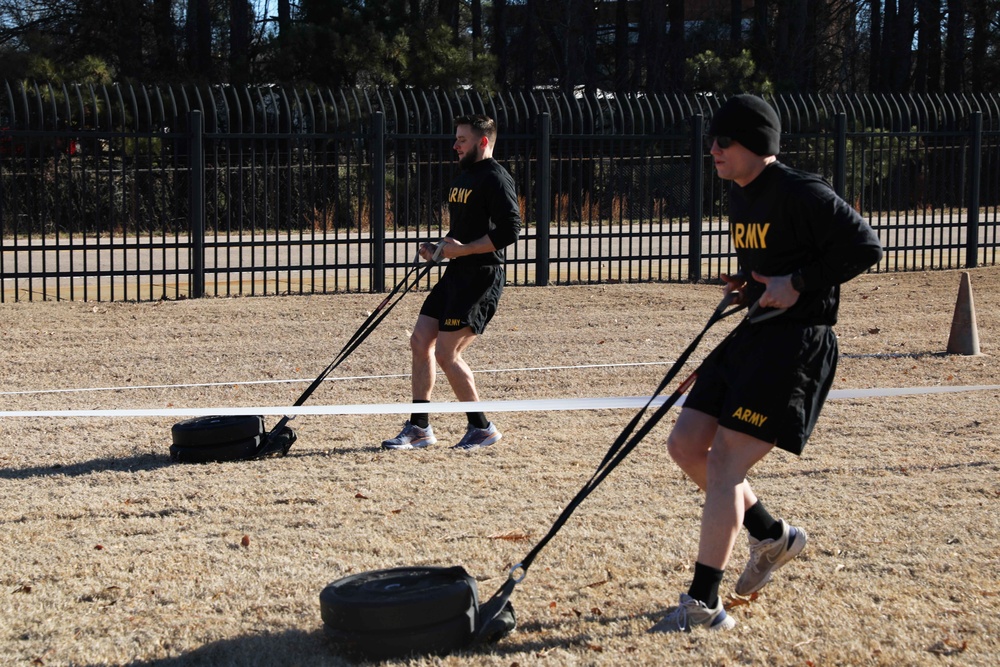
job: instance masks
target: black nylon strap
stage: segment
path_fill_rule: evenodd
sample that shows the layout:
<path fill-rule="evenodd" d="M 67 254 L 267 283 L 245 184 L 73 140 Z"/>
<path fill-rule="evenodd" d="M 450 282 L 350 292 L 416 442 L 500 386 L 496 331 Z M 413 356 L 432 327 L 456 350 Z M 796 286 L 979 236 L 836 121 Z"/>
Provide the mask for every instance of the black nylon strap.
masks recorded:
<path fill-rule="evenodd" d="M 696 348 L 706 333 L 715 323 L 743 309 L 742 305 L 726 310 L 737 298 L 736 292 L 729 292 L 723 298 L 702 330 L 681 354 L 669 370 L 648 401 L 630 421 L 619 435 L 608 451 L 592 476 L 561 513 L 547 533 L 531 550 L 523 560 L 511 570 L 511 575 L 482 608 L 498 614 L 504 609 L 515 587 L 526 575 L 528 569 L 539 553 L 563 526 L 577 508 L 600 484 L 615 467 L 619 465 L 680 398 L 696 377 L 697 370 L 688 377 L 640 427 L 636 429 L 647 410 L 661 392 L 674 378 Z M 751 313 L 727 335 L 720 345 L 734 335 L 740 325 L 751 320 L 750 315 L 755 309 L 751 307 Z M 482 613 L 478 627 L 483 628 L 492 620 L 487 613 Z M 515 580 L 512 573 L 521 570 L 521 576 Z"/>
<path fill-rule="evenodd" d="M 329 374 L 339 366 L 378 326 L 406 294 L 421 281 L 426 274 L 438 263 L 443 247 L 443 243 L 438 246 L 432 260 L 421 263 L 419 254 L 404 276 L 345 344 L 333 360 L 306 389 L 292 406 L 301 406 L 315 390 L 319 387 Z M 259 455 L 266 447 L 269 439 L 281 431 L 291 418 L 285 415 L 262 441 L 257 453 Z"/>

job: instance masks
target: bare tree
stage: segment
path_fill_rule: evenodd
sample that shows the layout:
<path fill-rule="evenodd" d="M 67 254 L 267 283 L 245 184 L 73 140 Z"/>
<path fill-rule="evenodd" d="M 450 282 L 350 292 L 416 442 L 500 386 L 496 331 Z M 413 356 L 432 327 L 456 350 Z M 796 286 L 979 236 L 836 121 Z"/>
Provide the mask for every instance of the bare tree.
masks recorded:
<path fill-rule="evenodd" d="M 214 69 L 211 55 L 212 49 L 212 36 L 211 13 L 209 0 L 188 0 L 185 31 L 187 43 L 187 58 L 189 70 L 200 78 L 209 79 L 214 78 Z"/>
<path fill-rule="evenodd" d="M 663 38 L 667 28 L 667 20 L 665 3 L 660 0 L 640 0 L 640 13 L 641 19 L 639 31 L 639 55 L 645 75 L 644 80 L 644 88 L 649 92 L 660 92 L 665 88 L 666 78 L 666 61 L 664 57 Z"/>
<path fill-rule="evenodd" d="M 740 49 L 742 41 L 742 0 L 730 0 L 730 41 L 732 44 L 734 52 L 736 52 Z"/>
<path fill-rule="evenodd" d="M 683 90 L 685 70 L 685 62 L 687 54 L 685 32 L 685 0 L 672 0 L 668 3 L 667 14 L 668 25 L 667 42 L 668 56 L 666 60 L 668 64 L 667 75 L 664 82 L 668 88 L 677 91 Z"/>
<path fill-rule="evenodd" d="M 982 2 L 974 2 L 970 13 L 972 22 L 972 41 L 969 56 L 972 63 L 977 64 L 981 63 L 985 65 L 987 61 L 990 35 L 990 18 L 992 14 L 1000 29 L 1000 22 L 997 18 L 998 14 L 998 8 L 996 4 L 991 8 L 987 6 L 987 1 L 983 0 Z M 972 90 L 981 91 L 986 89 L 985 66 L 975 66 L 971 67 L 970 86 Z M 994 49 L 998 45 L 994 44 Z"/>
<path fill-rule="evenodd" d="M 481 0 L 471 0 L 471 30 L 473 57 L 478 56 L 482 51 L 483 34 L 482 15 L 482 4 Z"/>
<path fill-rule="evenodd" d="M 887 22 L 888 39 L 892 45 L 892 50 L 889 62 L 890 69 L 889 73 L 890 89 L 894 92 L 906 92 L 910 90 L 912 80 L 911 73 L 913 58 L 913 44 L 916 27 L 916 15 L 915 0 L 898 0 L 898 4 L 896 14 L 891 25 Z"/>
<path fill-rule="evenodd" d="M 920 93 L 939 92 L 941 87 L 941 71 L 942 59 L 941 28 L 942 16 L 940 0 L 918 0 L 917 4 L 918 18 L 918 44 L 914 77 L 914 91 Z"/>
<path fill-rule="evenodd" d="M 636 88 L 636 83 L 633 77 L 632 59 L 630 55 L 630 39 L 631 35 L 629 6 L 629 2 L 617 2 L 615 9 L 614 52 L 614 86 L 616 90 L 623 91 Z"/>
<path fill-rule="evenodd" d="M 508 13 L 507 0 L 494 0 L 493 5 L 491 28 L 492 39 L 490 44 L 490 48 L 497 61 L 496 80 L 501 87 L 507 84 L 509 68 L 508 32 L 507 17 Z M 416 4 L 418 0 L 411 0 Z"/>
<path fill-rule="evenodd" d="M 160 76 L 171 77 L 178 71 L 177 48 L 177 31 L 173 16 L 174 0 L 153 0 L 151 24 L 155 42 L 155 50 L 152 70 Z"/>
<path fill-rule="evenodd" d="M 965 48 L 965 23 L 966 5 L 965 0 L 947 0 L 947 24 L 945 44 L 944 87 L 944 92 L 961 92 L 963 80 L 963 55 Z"/>
<path fill-rule="evenodd" d="M 251 37 L 250 24 L 250 16 L 251 12 L 248 0 L 230 0 L 229 75 L 229 82 L 236 84 L 244 84 L 250 82 L 250 41 Z"/>
<path fill-rule="evenodd" d="M 870 0 L 869 25 L 869 89 L 875 92 L 883 91 L 882 68 L 882 10 L 880 0 Z"/>

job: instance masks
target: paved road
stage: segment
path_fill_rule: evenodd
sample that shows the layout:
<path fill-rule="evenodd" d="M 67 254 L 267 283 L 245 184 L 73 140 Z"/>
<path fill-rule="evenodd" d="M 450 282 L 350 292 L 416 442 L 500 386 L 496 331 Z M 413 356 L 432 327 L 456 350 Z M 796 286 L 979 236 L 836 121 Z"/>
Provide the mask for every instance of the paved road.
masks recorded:
<path fill-rule="evenodd" d="M 88 299 L 146 299 L 186 297 L 190 291 L 191 254 L 188 237 L 156 237 L 100 239 L 76 237 L 47 240 L 44 246 L 38 241 L 5 241 L 0 258 L 4 300 L 35 298 Z M 205 257 L 207 294 L 303 292 L 370 289 L 371 243 L 368 235 L 270 235 L 207 239 Z M 683 223 L 647 225 L 561 227 L 550 229 L 549 283 L 625 280 L 688 280 L 689 225 Z M 885 218 L 875 223 L 888 252 L 884 264 L 887 270 L 964 267 L 965 217 L 957 215 L 945 219 Z M 726 223 L 712 221 L 703 225 L 701 276 L 712 276 L 729 269 L 730 249 Z M 509 251 L 509 280 L 516 284 L 535 284 L 537 239 L 532 229 Z M 390 238 L 386 245 L 386 287 L 400 280 L 415 257 L 417 244 L 425 237 Z M 980 225 L 992 229 L 995 245 L 997 222 Z"/>

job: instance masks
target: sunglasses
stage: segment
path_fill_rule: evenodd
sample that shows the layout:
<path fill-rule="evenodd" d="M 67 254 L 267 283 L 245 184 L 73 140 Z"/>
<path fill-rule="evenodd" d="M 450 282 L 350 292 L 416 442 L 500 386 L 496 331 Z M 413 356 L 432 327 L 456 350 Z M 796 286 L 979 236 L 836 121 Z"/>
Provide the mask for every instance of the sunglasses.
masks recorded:
<path fill-rule="evenodd" d="M 727 149 L 731 147 L 735 140 L 729 136 L 712 136 L 710 135 L 706 137 L 706 143 L 709 150 L 711 150 L 713 143 L 717 143 L 720 149 Z"/>

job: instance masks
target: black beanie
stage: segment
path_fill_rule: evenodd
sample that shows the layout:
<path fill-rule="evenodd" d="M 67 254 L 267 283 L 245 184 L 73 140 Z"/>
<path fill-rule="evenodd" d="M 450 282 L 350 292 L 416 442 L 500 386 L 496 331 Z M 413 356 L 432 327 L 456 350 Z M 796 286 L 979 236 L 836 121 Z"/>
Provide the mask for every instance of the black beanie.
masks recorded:
<path fill-rule="evenodd" d="M 763 156 L 778 154 L 780 141 L 780 121 L 774 109 L 762 98 L 752 95 L 738 95 L 728 99 L 715 113 L 710 123 L 709 134 L 713 136 L 727 136 L 736 140 L 755 154 Z"/>

